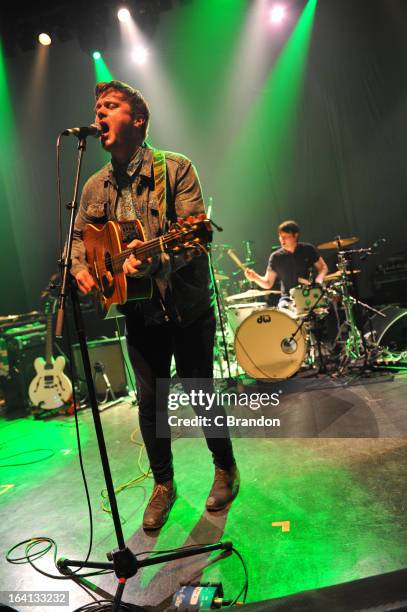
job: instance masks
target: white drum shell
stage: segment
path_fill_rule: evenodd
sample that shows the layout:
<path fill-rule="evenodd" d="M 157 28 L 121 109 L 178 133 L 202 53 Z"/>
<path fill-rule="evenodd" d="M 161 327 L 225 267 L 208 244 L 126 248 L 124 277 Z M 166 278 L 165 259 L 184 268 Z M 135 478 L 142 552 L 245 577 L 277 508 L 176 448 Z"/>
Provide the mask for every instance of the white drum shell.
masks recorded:
<path fill-rule="evenodd" d="M 286 312 L 273 308 L 269 308 L 254 311 L 241 323 L 236 332 L 234 345 L 237 361 L 244 371 L 254 379 L 272 379 L 279 380 L 288 378 L 297 372 L 305 359 L 306 349 L 306 340 L 304 328 L 295 335 L 295 342 L 291 341 L 292 335 L 296 333 L 299 325 L 295 318 Z"/>
<path fill-rule="evenodd" d="M 289 290 L 290 296 L 294 302 L 297 315 L 302 315 L 308 313 L 315 305 L 317 302 L 317 309 L 325 308 L 328 306 L 327 297 L 322 295 L 323 291 L 322 287 L 318 286 L 314 286 L 299 285 Z"/>
<path fill-rule="evenodd" d="M 227 307 L 227 317 L 230 326 L 234 333 L 236 330 L 243 321 L 255 311 L 259 309 L 263 309 L 267 307 L 267 304 L 264 302 L 252 302 L 250 303 L 240 303 L 232 305 Z"/>

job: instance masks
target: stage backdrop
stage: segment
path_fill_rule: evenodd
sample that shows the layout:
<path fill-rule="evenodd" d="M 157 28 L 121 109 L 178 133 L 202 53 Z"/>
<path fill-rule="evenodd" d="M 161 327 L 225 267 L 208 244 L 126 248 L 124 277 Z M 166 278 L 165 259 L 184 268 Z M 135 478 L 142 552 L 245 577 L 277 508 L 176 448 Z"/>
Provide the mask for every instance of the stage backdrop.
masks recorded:
<path fill-rule="evenodd" d="M 184 153 L 197 165 L 206 198 L 213 198 L 212 216 L 224 229 L 215 242 L 230 244 L 242 255 L 242 240 L 253 239 L 257 270 L 262 273 L 276 236 L 276 225 L 289 217 L 299 221 L 303 240 L 317 243 L 333 239 L 336 235 L 361 237 L 358 246 L 368 246 L 380 236 L 388 240 L 381 253 L 363 264 L 362 295 L 371 294 L 370 275 L 376 264 L 391 255 L 406 253 L 405 207 L 407 200 L 407 9 L 403 0 L 327 0 L 296 4 L 286 23 L 275 29 L 264 21 L 259 2 L 195 0 L 162 13 L 155 35 L 148 43 L 150 54 L 144 66 L 131 63 L 116 25 L 109 34 L 110 44 L 103 57 L 112 75 L 141 89 L 150 103 L 152 115 L 149 139 L 154 146 Z M 58 251 L 55 144 L 58 132 L 67 127 L 93 122 L 94 61 L 73 40 L 1 60 L 2 134 L 0 183 L 1 315 L 28 311 L 38 306 L 40 293 L 57 267 Z M 76 153 L 75 138 L 63 140 L 61 164 L 63 204 L 71 200 Z M 97 170 L 107 159 L 97 140 L 89 139 L 82 179 Z M 326 252 L 332 270 L 335 258 Z M 67 212 L 63 211 L 65 233 Z"/>

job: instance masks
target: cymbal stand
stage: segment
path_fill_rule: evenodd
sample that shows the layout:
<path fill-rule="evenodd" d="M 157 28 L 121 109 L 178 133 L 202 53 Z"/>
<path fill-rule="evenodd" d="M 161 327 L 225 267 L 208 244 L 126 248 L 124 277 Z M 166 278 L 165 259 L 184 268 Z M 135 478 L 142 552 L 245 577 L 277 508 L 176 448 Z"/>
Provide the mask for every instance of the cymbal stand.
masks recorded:
<path fill-rule="evenodd" d="M 357 301 L 350 295 L 348 277 L 348 258 L 351 252 L 339 250 L 337 267 L 341 274 L 339 284 L 339 288 L 342 295 L 343 304 L 345 315 L 345 323 L 348 330 L 347 338 L 344 344 L 344 360 L 341 369 L 343 369 L 350 361 L 359 359 L 362 355 L 362 350 L 363 344 L 362 335 L 358 328 L 354 314 L 353 304 Z"/>

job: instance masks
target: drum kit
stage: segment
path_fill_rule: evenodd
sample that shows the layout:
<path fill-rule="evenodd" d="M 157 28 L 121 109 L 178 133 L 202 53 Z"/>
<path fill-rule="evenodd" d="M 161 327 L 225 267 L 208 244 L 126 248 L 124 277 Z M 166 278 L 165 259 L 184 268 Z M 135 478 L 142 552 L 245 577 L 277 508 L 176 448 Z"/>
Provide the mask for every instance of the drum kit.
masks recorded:
<path fill-rule="evenodd" d="M 219 329 L 217 335 L 217 352 L 220 371 L 223 375 L 225 360 L 232 378 L 231 368 L 235 367 L 235 375 L 246 373 L 251 378 L 257 379 L 284 380 L 304 369 L 311 370 L 315 373 L 328 373 L 339 376 L 349 372 L 349 368 L 366 366 L 374 345 L 368 346 L 365 338 L 358 325 L 357 314 L 359 308 L 365 308 L 380 316 L 380 312 L 354 298 L 355 277 L 362 271 L 351 266 L 352 255 L 368 253 L 371 249 L 344 250 L 358 241 L 358 237 L 338 238 L 318 245 L 321 250 L 335 249 L 337 258 L 336 271 L 325 276 L 324 285 L 316 284 L 307 279 L 299 278 L 297 283 L 277 306 L 269 306 L 268 301 L 273 296 L 281 297 L 280 291 L 255 289 L 247 279 L 237 281 L 224 271 L 224 258 L 227 254 L 239 268 L 238 273 L 254 265 L 252 243 L 248 241 L 242 242 L 246 257 L 241 261 L 230 245 L 216 245 L 212 253 L 212 260 L 219 299 Z M 230 293 L 235 288 L 241 289 L 236 293 Z"/>

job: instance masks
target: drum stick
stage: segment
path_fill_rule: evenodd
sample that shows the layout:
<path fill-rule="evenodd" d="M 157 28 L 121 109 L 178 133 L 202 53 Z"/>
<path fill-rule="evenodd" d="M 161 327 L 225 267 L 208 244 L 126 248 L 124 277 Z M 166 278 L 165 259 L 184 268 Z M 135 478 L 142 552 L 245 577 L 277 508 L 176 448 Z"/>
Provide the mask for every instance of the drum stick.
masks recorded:
<path fill-rule="evenodd" d="M 228 249 L 227 253 L 229 256 L 240 269 L 244 272 L 247 268 L 247 267 L 243 265 L 243 264 L 236 254 L 233 249 Z"/>

